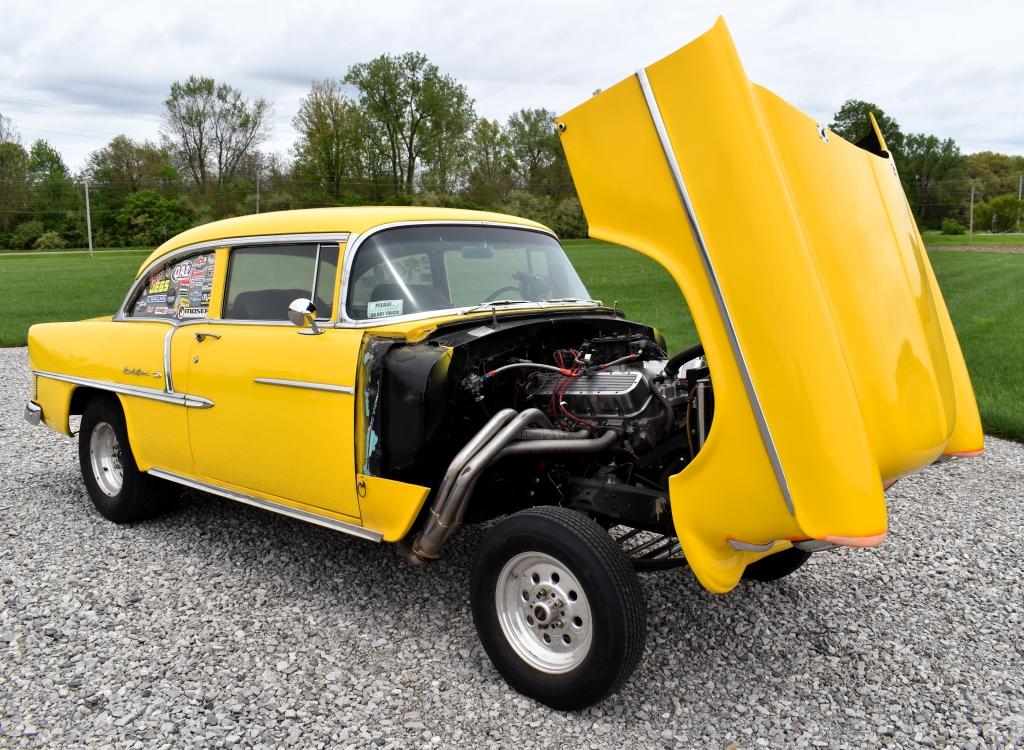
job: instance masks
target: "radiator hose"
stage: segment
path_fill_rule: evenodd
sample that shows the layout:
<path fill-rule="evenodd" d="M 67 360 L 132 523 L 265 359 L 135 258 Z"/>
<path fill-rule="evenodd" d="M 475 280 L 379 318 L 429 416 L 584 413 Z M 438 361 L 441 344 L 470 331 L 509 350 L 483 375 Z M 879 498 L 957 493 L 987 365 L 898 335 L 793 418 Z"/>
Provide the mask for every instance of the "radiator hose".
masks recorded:
<path fill-rule="evenodd" d="M 704 348 L 702 343 L 699 343 L 687 348 L 672 356 L 667 362 L 664 369 L 664 374 L 672 378 L 676 377 L 681 366 L 687 362 L 704 355 Z"/>

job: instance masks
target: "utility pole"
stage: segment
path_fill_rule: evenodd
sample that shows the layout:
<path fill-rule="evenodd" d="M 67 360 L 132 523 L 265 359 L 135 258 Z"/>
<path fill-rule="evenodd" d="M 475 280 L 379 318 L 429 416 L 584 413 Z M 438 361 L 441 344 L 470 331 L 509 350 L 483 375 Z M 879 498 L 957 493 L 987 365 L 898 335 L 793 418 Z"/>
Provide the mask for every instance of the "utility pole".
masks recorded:
<path fill-rule="evenodd" d="M 89 253 L 91 259 L 93 256 L 93 242 L 91 228 L 91 214 L 89 196 L 89 185 L 87 177 L 84 181 L 87 229 Z"/>
<path fill-rule="evenodd" d="M 969 245 L 973 240 L 974 207 L 975 193 L 975 184 L 972 180 L 971 186 L 970 209 L 969 238 Z"/>
<path fill-rule="evenodd" d="M 260 211 L 260 174 L 257 170 L 256 177 L 256 213 L 258 214 Z"/>

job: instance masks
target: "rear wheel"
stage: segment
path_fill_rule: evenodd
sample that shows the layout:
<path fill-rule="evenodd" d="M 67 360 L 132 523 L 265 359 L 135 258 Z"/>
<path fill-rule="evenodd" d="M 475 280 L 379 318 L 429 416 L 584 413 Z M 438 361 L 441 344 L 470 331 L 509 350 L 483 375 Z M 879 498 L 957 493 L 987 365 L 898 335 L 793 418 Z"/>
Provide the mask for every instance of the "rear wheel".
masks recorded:
<path fill-rule="evenodd" d="M 494 526 L 483 540 L 474 560 L 471 584 L 471 603 L 474 621 L 485 650 L 500 673 L 518 691 L 552 707 L 574 711 L 596 703 L 620 687 L 640 662 L 646 638 L 646 609 L 639 581 L 619 546 L 596 522 L 575 511 L 556 507 L 540 507 L 518 512 Z"/>
<path fill-rule="evenodd" d="M 793 573 L 805 564 L 812 553 L 791 547 L 763 558 L 747 566 L 743 575 L 743 579 L 764 582 L 769 582 L 781 579 Z"/>
<path fill-rule="evenodd" d="M 79 435 L 79 458 L 84 481 L 96 509 L 107 519 L 119 523 L 129 523 L 150 518 L 166 510 L 178 493 L 177 487 L 139 471 L 131 451 L 123 412 L 117 398 L 101 395 L 89 401 L 83 412 Z"/>

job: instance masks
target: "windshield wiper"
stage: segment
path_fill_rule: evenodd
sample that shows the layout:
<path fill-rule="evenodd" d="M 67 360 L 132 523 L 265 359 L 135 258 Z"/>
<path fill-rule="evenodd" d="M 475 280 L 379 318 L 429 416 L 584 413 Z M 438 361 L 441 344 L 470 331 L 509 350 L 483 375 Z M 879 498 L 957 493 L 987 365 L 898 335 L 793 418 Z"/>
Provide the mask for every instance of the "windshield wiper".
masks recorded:
<path fill-rule="evenodd" d="M 546 303 L 575 303 L 579 302 L 586 303 L 598 304 L 599 300 L 571 297 L 566 297 L 562 298 L 555 298 L 542 300 Z"/>
<path fill-rule="evenodd" d="M 505 299 L 503 300 L 496 300 L 483 302 L 465 311 L 466 314 L 491 309 L 500 306 L 516 304 L 530 303 L 530 300 L 516 299 Z"/>

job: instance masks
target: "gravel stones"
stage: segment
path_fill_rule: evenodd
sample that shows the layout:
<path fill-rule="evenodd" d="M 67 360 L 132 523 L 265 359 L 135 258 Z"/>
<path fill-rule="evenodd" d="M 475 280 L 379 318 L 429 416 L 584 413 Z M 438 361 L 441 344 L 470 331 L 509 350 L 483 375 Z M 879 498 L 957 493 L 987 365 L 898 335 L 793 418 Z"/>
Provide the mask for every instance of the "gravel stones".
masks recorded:
<path fill-rule="evenodd" d="M 465 528 L 440 563 L 413 569 L 389 545 L 376 545 L 210 496 L 187 492 L 176 510 L 156 520 L 124 528 L 107 522 L 94 511 L 80 479 L 74 441 L 24 423 L 20 415 L 29 390 L 25 349 L 2 349 L 0 358 L 0 747 L 222 747 L 594 747 L 1005 747 L 1024 743 L 1024 569 L 1024 445 L 989 438 L 984 458 L 935 465 L 890 489 L 890 538 L 876 550 L 845 550 L 816 554 L 795 576 L 774 584 L 744 583 L 726 597 L 705 593 L 687 570 L 643 575 L 651 629 L 644 661 L 622 692 L 578 715 L 553 712 L 515 693 L 497 675 L 477 641 L 468 606 L 469 566 L 481 530 Z"/>

